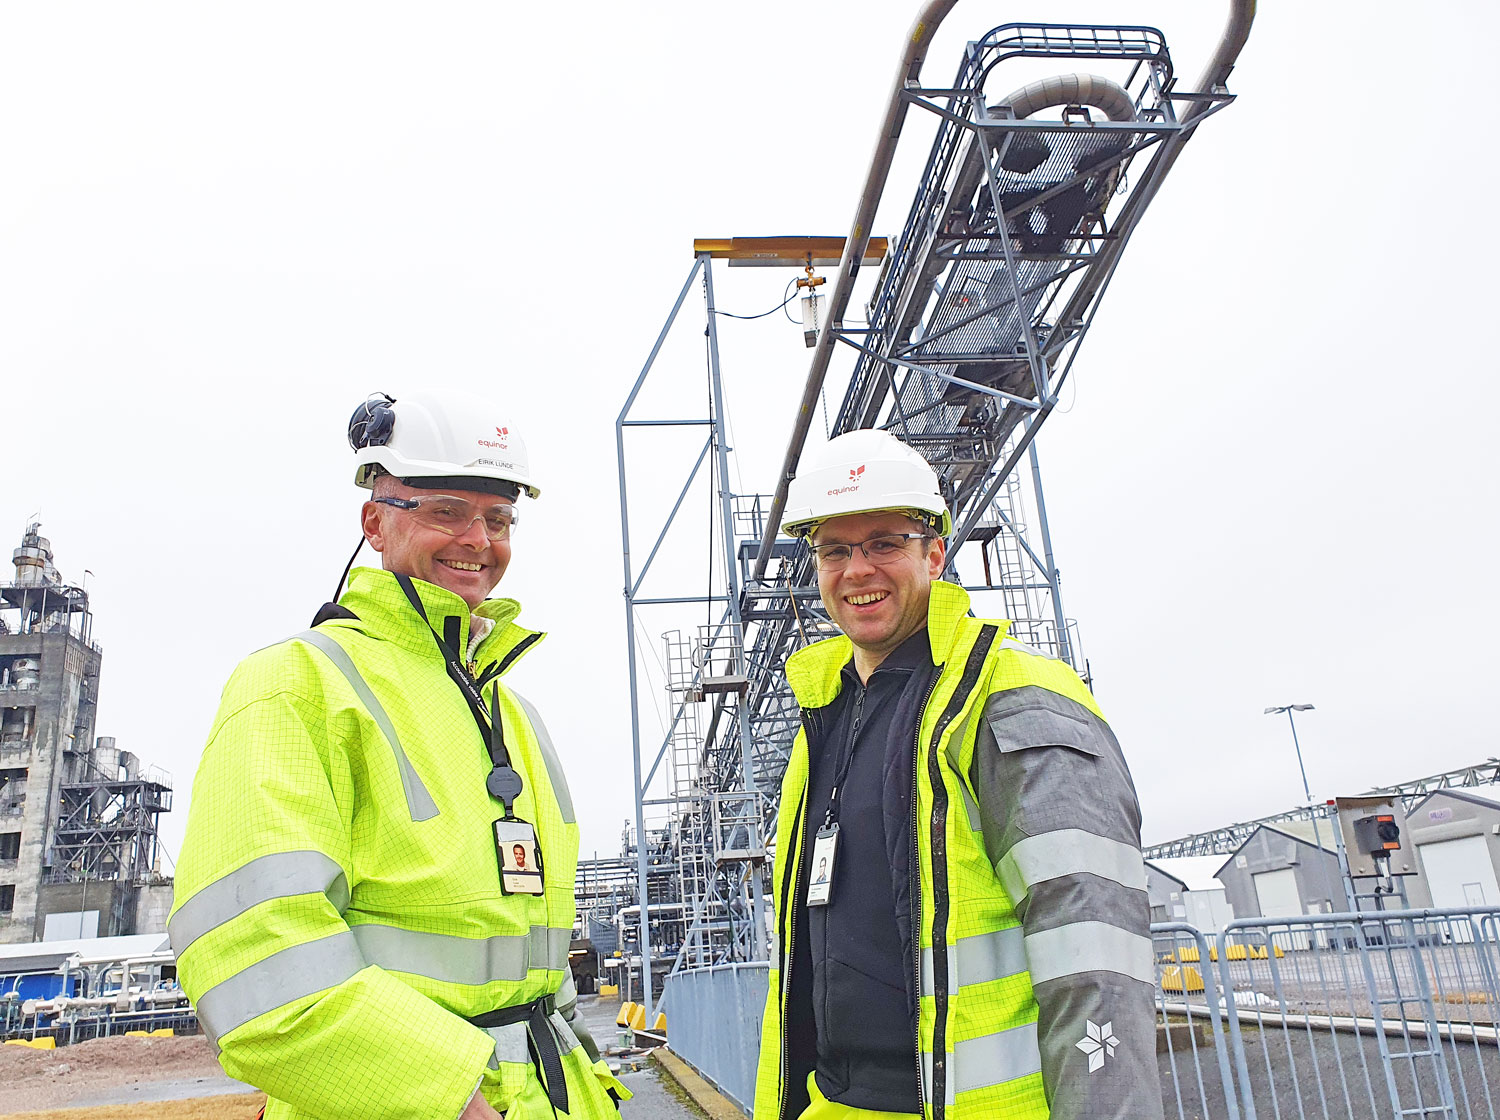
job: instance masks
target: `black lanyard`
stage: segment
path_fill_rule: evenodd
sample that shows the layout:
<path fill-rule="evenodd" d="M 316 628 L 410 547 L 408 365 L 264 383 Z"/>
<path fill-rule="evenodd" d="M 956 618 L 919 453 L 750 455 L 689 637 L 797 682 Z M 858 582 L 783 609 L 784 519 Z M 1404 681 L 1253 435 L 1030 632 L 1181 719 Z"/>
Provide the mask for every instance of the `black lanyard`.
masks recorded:
<path fill-rule="evenodd" d="M 862 719 L 864 703 L 868 692 L 868 685 L 861 684 L 853 700 L 854 709 L 850 716 L 850 726 L 846 741 L 837 748 L 841 752 L 835 755 L 835 772 L 823 825 L 825 829 L 837 821 L 840 788 L 844 785 L 851 766 Z"/>
<path fill-rule="evenodd" d="M 448 674 L 463 694 L 486 746 L 493 767 L 485 782 L 489 793 L 503 803 L 506 819 L 513 819 L 512 805 L 524 788 L 523 780 L 511 764 L 504 741 L 498 693 L 498 681 L 492 686 L 492 704 L 486 709 L 481 684 L 470 675 L 456 648 L 461 641 L 461 621 L 455 615 L 445 619 L 446 641 L 432 625 L 409 576 L 396 575 L 396 580 L 431 633 L 443 656 Z"/>

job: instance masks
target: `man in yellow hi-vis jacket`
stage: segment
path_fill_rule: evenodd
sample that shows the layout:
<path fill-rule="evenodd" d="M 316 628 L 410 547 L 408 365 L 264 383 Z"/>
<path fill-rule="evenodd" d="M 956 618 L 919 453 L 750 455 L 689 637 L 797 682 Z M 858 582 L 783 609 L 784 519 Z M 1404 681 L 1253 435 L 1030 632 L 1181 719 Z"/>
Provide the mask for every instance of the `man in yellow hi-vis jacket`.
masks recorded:
<path fill-rule="evenodd" d="M 776 932 L 754 1107 L 754 1120 L 898 1120 L 915 1115 L 948 1120 L 1161 1120 L 1162 1106 L 1155 1054 L 1154 978 L 1136 796 L 1118 744 L 1086 687 L 1070 667 L 1008 637 L 1006 621 L 969 618 L 967 593 L 941 580 L 951 522 L 935 473 L 920 454 L 882 430 L 845 433 L 806 455 L 789 492 L 784 530 L 809 537 L 823 604 L 843 634 L 792 654 L 785 670 L 803 713 L 781 792 L 774 881 Z"/>
<path fill-rule="evenodd" d="M 624 1090 L 602 1061 L 575 1011 L 576 994 L 569 969 L 578 831 L 564 775 L 541 718 L 499 678 L 544 636 L 516 625 L 517 602 L 487 598 L 508 565 L 519 495 L 537 496 L 523 444 L 483 401 L 413 397 L 367 400 L 350 424 L 358 484 L 373 492 L 361 511 L 364 538 L 382 554 L 383 570 L 355 568 L 342 598 L 320 611 L 312 629 L 246 658 L 227 685 L 195 782 L 169 929 L 182 981 L 227 1072 L 268 1092 L 267 1120 L 439 1118 L 457 1120 L 614 1117 Z"/>

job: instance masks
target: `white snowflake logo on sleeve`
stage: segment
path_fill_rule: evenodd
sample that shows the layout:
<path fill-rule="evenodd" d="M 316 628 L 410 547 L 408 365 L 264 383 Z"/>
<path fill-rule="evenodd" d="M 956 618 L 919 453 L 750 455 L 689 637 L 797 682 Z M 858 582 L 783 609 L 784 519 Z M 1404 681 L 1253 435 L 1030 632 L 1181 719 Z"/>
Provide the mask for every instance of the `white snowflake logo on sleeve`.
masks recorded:
<path fill-rule="evenodd" d="M 1088 1056 L 1090 1074 L 1104 1067 L 1106 1057 L 1114 1058 L 1119 1039 L 1113 1035 L 1112 1022 L 1108 1022 L 1100 1026 L 1086 1019 L 1086 1036 L 1074 1045 Z"/>

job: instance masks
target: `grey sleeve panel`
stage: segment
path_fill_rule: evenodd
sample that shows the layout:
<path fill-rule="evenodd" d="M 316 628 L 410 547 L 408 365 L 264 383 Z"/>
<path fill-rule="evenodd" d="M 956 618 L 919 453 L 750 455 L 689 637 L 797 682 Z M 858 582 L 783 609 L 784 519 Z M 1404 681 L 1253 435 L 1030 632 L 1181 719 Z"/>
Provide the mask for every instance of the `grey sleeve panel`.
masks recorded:
<path fill-rule="evenodd" d="M 986 851 L 1002 877 L 1027 879 L 1009 892 L 1016 896 L 1029 951 L 1047 949 L 1056 960 L 1034 974 L 1044 1084 L 1054 1120 L 1080 1120 L 1085 1117 L 1156 1120 L 1163 1114 L 1155 1051 L 1155 987 L 1150 981 L 1149 910 L 1142 877 L 1126 865 L 1139 859 L 1140 814 L 1134 786 L 1117 740 L 1107 724 L 1080 703 L 1035 685 L 992 694 L 979 730 L 971 774 L 978 798 Z M 1042 859 L 1054 845 L 1062 855 Z M 1052 868 L 1036 878 L 1036 868 Z"/>
<path fill-rule="evenodd" d="M 556 1011 L 568 1025 L 592 1061 L 599 1061 L 598 1048 L 582 1016 L 577 1014 L 578 993 L 570 969 L 564 971 L 563 979 L 555 995 L 555 1003 Z"/>
<path fill-rule="evenodd" d="M 1044 1085 L 1053 1120 L 1159 1120 L 1163 1117 L 1162 1092 L 1156 1053 L 1155 986 L 1109 972 L 1079 973 L 1036 985 L 1040 1013 L 1038 1028 Z"/>
<path fill-rule="evenodd" d="M 1118 743 L 1108 725 L 1079 703 L 1037 686 L 1027 686 L 996 693 L 987 700 L 984 721 L 980 726 L 971 769 L 987 854 L 995 865 L 1017 843 L 1025 838 L 1062 829 L 1078 829 L 1139 848 L 1140 816 L 1134 787 Z"/>
<path fill-rule="evenodd" d="M 340 671 L 385 737 L 394 754 L 412 820 L 420 822 L 437 817 L 438 810 L 430 794 L 410 763 L 391 720 L 344 648 L 328 634 L 313 629 L 294 635 L 296 639 L 318 648 Z"/>
<path fill-rule="evenodd" d="M 1092 875 L 1082 874 L 1063 877 L 1037 885 L 1016 909 L 1028 934 L 1078 922 L 1100 922 L 1121 927 L 1134 934 L 1147 935 L 1149 928 L 1149 903 L 1145 891 L 1132 889 Z"/>
<path fill-rule="evenodd" d="M 540 748 L 547 771 L 565 823 L 575 823 L 575 812 L 565 775 L 549 733 L 536 708 L 518 693 L 511 689 L 511 695 L 515 698 L 527 715 Z"/>

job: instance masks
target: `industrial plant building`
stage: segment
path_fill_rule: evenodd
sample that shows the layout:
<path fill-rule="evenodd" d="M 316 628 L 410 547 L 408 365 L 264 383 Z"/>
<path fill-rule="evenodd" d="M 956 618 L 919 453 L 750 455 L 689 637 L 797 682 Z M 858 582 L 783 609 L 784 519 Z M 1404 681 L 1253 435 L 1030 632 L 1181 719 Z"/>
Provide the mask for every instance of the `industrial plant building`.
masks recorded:
<path fill-rule="evenodd" d="M 171 808 L 172 784 L 167 774 L 142 766 L 134 754 L 117 749 L 113 738 L 95 736 L 102 651 L 91 635 L 93 626 L 86 587 L 66 584 L 54 564 L 50 543 L 32 522 L 14 553 L 15 579 L 0 586 L 0 943 L 151 933 L 162 931 L 171 900 L 171 883 L 160 870 L 159 816 Z"/>

